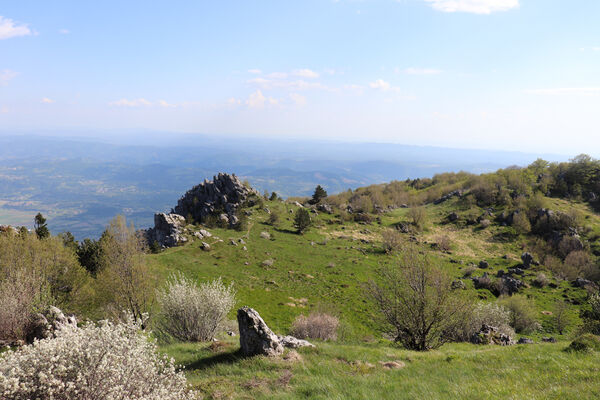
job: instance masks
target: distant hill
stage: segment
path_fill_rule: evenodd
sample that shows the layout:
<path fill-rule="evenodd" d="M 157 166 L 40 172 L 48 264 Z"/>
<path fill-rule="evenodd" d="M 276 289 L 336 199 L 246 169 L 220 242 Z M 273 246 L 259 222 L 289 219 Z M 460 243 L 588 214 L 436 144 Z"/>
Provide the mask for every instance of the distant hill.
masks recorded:
<path fill-rule="evenodd" d="M 115 140 L 110 141 L 85 138 L 63 138 L 28 135 L 0 135 L 0 223 L 32 226 L 33 216 L 38 212 L 45 213 L 52 232 L 71 231 L 78 238 L 98 236 L 110 218 L 117 214 L 124 214 L 139 227 L 150 227 L 154 211 L 168 211 L 185 190 L 221 171 L 235 173 L 261 191 L 275 191 L 283 197 L 309 195 L 316 184 L 323 184 L 331 194 L 371 184 L 420 177 L 430 177 L 437 173 L 462 170 L 477 173 L 492 171 L 511 164 L 526 165 L 541 155 L 510 152 L 450 149 L 389 144 L 272 140 L 253 138 L 186 136 L 165 133 L 153 135 L 145 140 L 141 135 L 136 142 L 152 145 L 136 145 Z M 546 155 L 545 159 L 560 160 L 560 156 Z"/>

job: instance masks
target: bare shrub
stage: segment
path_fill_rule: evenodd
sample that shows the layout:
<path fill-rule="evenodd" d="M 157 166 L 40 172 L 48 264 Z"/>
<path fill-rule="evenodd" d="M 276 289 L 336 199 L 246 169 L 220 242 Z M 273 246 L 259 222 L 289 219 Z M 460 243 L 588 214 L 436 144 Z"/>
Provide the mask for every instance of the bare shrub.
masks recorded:
<path fill-rule="evenodd" d="M 479 302 L 472 310 L 472 311 L 465 319 L 457 332 L 455 340 L 460 341 L 469 341 L 473 335 L 480 331 L 483 324 L 497 328 L 499 333 L 505 334 L 512 337 L 515 333 L 513 329 L 510 325 L 511 319 L 511 312 L 497 303 L 489 303 Z"/>
<path fill-rule="evenodd" d="M 515 212 L 513 219 L 512 225 L 519 233 L 526 234 L 530 232 L 531 230 L 531 225 L 529 220 L 525 212 Z"/>
<path fill-rule="evenodd" d="M 436 238 L 436 246 L 440 251 L 445 252 L 449 252 L 451 249 L 451 242 L 450 238 L 446 235 L 441 235 Z"/>
<path fill-rule="evenodd" d="M 420 206 L 418 207 L 410 207 L 408 214 L 410 218 L 413 225 L 419 230 L 423 230 L 425 226 L 427 220 L 427 216 L 424 207 Z"/>
<path fill-rule="evenodd" d="M 337 340 L 337 332 L 339 325 L 339 320 L 337 317 L 324 313 L 312 313 L 307 316 L 301 315 L 297 317 L 293 323 L 291 331 L 293 335 L 299 338 L 306 338 L 326 340 Z"/>
<path fill-rule="evenodd" d="M 403 243 L 403 239 L 401 234 L 398 230 L 394 229 L 387 229 L 382 232 L 382 242 L 383 248 L 386 253 L 391 253 L 397 251 L 401 249 Z"/>
<path fill-rule="evenodd" d="M 564 264 L 565 270 L 569 272 L 568 279 L 573 280 L 579 277 L 587 277 L 594 268 L 594 265 L 589 254 L 586 252 L 581 250 L 577 250 L 569 253 L 566 257 L 563 264 Z"/>
<path fill-rule="evenodd" d="M 539 272 L 532 282 L 534 286 L 541 288 L 543 288 L 547 286 L 550 282 L 549 278 L 543 273 Z"/>
<path fill-rule="evenodd" d="M 0 355 L 0 397 L 4 399 L 24 400 L 29 399 L 98 399 L 163 400 L 192 399 L 193 395 L 187 391 L 185 378 L 182 372 L 177 372 L 172 360 L 167 359 L 158 355 L 156 345 L 145 336 L 139 333 L 139 325 L 130 321 L 126 323 L 113 324 L 107 321 L 99 325 L 88 325 L 82 328 L 65 328 L 58 330 L 56 338 L 40 340 L 29 346 Z"/>
<path fill-rule="evenodd" d="M 541 327 L 539 323 L 536 319 L 536 312 L 535 305 L 526 297 L 522 295 L 515 295 L 508 297 L 502 297 L 499 303 L 511 312 L 511 320 L 510 325 L 514 328 L 517 333 L 531 333 L 540 329 Z"/>
<path fill-rule="evenodd" d="M 447 341 L 452 340 L 453 334 L 462 322 L 467 303 L 463 297 L 451 288 L 451 280 L 438 266 L 431 264 L 430 260 L 419 254 L 417 249 L 409 247 L 403 253 L 398 264 L 391 267 L 384 267 L 378 271 L 378 281 L 369 281 L 368 292 L 375 302 L 396 341 L 402 343 L 406 348 L 421 351 L 437 348 Z"/>
<path fill-rule="evenodd" d="M 158 300 L 161 307 L 159 318 L 160 329 L 178 340 L 189 341 L 207 341 L 212 339 L 230 311 L 235 304 L 235 292 L 232 285 L 228 286 L 224 285 L 220 278 L 214 281 L 203 283 L 199 286 L 191 280 L 187 279 L 182 275 L 173 275 L 164 289 L 158 292 Z"/>
<path fill-rule="evenodd" d="M 561 336 L 565 330 L 569 328 L 573 321 L 571 316 L 569 313 L 569 305 L 564 301 L 560 300 L 555 303 L 553 310 L 552 321 L 555 328 Z"/>

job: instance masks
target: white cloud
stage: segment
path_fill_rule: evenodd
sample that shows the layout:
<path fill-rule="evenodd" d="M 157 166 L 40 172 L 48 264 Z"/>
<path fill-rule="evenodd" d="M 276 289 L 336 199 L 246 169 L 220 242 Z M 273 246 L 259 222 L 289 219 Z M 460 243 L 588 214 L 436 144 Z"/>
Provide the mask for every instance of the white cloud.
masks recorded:
<path fill-rule="evenodd" d="M 306 97 L 297 93 L 290 93 L 290 95 L 289 96 L 293 103 L 299 106 L 302 106 L 306 105 Z"/>
<path fill-rule="evenodd" d="M 41 102 L 46 104 L 50 104 L 55 103 L 55 100 L 49 99 L 51 98 L 44 97 L 46 98 L 42 98 Z"/>
<path fill-rule="evenodd" d="M 58 32 L 61 34 L 66 35 L 66 34 L 70 34 L 70 30 L 66 29 L 60 29 Z"/>
<path fill-rule="evenodd" d="M 519 0 L 423 0 L 431 4 L 432 8 L 439 11 L 446 12 L 463 12 L 479 14 L 489 14 L 496 12 L 507 11 L 519 7 Z"/>
<path fill-rule="evenodd" d="M 237 105 L 241 104 L 241 100 L 237 99 L 233 97 L 232 97 L 228 99 L 226 103 L 231 106 Z"/>
<path fill-rule="evenodd" d="M 158 104 L 160 107 L 169 108 L 173 108 L 177 106 L 175 104 L 171 104 L 167 102 L 164 100 L 160 100 L 159 99 Z"/>
<path fill-rule="evenodd" d="M 568 94 L 577 95 L 591 95 L 600 94 L 600 87 L 580 87 L 578 88 L 557 88 L 535 89 L 525 90 L 525 93 L 531 94 L 546 95 L 570 95 Z"/>
<path fill-rule="evenodd" d="M 5 85 L 11 80 L 17 76 L 18 74 L 17 72 L 10 70 L 6 69 L 0 71 L 0 86 L 4 86 Z"/>
<path fill-rule="evenodd" d="M 256 90 L 256 91 L 250 94 L 248 100 L 246 100 L 246 104 L 250 108 L 262 108 L 266 105 L 275 105 L 279 104 L 279 100 L 272 97 L 266 97 L 260 90 Z"/>
<path fill-rule="evenodd" d="M 113 106 L 128 107 L 132 107 L 151 106 L 152 104 L 151 102 L 143 98 L 136 99 L 132 100 L 130 100 L 123 98 L 124 99 L 117 100 L 109 103 L 109 105 Z"/>
<path fill-rule="evenodd" d="M 382 79 L 377 79 L 376 81 L 369 83 L 369 87 L 373 89 L 377 89 L 385 91 L 392 89 L 390 83 L 385 81 Z"/>
<path fill-rule="evenodd" d="M 263 72 L 259 69 L 250 69 L 249 68 L 248 73 L 253 74 L 260 74 Z"/>
<path fill-rule="evenodd" d="M 19 24 L 10 19 L 0 16 L 0 40 L 15 37 L 23 36 L 27 36 L 32 34 L 32 32 L 26 24 Z"/>
<path fill-rule="evenodd" d="M 271 89 L 275 88 L 293 90 L 297 90 L 320 89 L 325 90 L 330 89 L 324 85 L 319 82 L 308 82 L 304 80 L 297 80 L 275 79 L 269 79 L 258 77 L 259 78 L 254 78 L 247 81 L 249 83 L 260 87 L 263 89 Z"/>
<path fill-rule="evenodd" d="M 299 77 L 308 78 L 318 78 L 320 75 L 316 72 L 309 69 L 297 69 L 292 72 L 292 74 Z"/>
<path fill-rule="evenodd" d="M 255 92 L 250 94 L 248 99 L 245 103 L 251 108 L 260 108 L 264 107 L 266 100 L 266 98 L 259 89 Z"/>
<path fill-rule="evenodd" d="M 402 70 L 397 69 L 397 72 L 400 72 L 411 75 L 433 75 L 440 74 L 442 71 L 438 69 L 430 68 L 419 68 L 409 67 L 411 68 L 406 68 Z"/>

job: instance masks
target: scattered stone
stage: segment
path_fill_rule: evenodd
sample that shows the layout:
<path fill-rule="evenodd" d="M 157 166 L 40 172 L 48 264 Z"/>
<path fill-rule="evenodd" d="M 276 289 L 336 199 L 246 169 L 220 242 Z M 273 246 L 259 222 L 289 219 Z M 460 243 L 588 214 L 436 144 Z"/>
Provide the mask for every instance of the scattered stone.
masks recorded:
<path fill-rule="evenodd" d="M 297 201 L 296 200 L 293 204 L 298 207 L 303 208 L 304 206 L 300 203 Z"/>
<path fill-rule="evenodd" d="M 271 237 L 271 235 L 267 232 L 264 231 L 260 233 L 260 237 L 264 239 L 270 239 Z"/>
<path fill-rule="evenodd" d="M 241 238 L 237 241 L 241 244 L 246 244 L 246 242 Z"/>
<path fill-rule="evenodd" d="M 235 240 L 231 239 L 233 240 L 230 240 L 230 245 L 237 246 L 238 246 L 238 244 Z"/>
<path fill-rule="evenodd" d="M 461 280 L 454 280 L 451 285 L 451 289 L 455 290 L 460 289 L 466 289 L 466 287 L 463 281 Z"/>
<path fill-rule="evenodd" d="M 483 324 L 480 330 L 471 337 L 471 343 L 476 344 L 492 344 L 504 346 L 514 344 L 513 339 L 509 335 L 499 332 L 498 328 L 484 324 Z"/>
<path fill-rule="evenodd" d="M 315 347 L 314 345 L 307 341 L 306 340 L 298 339 L 292 336 L 278 336 L 278 338 L 280 342 L 284 347 L 288 348 L 292 348 L 294 349 L 302 347 Z"/>
<path fill-rule="evenodd" d="M 487 261 L 483 260 L 479 262 L 478 267 L 482 269 L 486 269 L 489 268 L 489 263 Z"/>
<path fill-rule="evenodd" d="M 433 202 L 436 205 L 446 201 L 456 196 L 457 197 L 461 197 L 463 193 L 463 191 L 461 190 L 455 190 L 441 197 Z"/>
<path fill-rule="evenodd" d="M 534 259 L 532 255 L 528 252 L 525 252 L 521 255 L 521 259 L 523 263 L 523 268 L 527 269 L 528 268 L 534 263 Z"/>
<path fill-rule="evenodd" d="M 558 341 L 553 337 L 542 337 L 542 342 L 551 343 L 555 343 Z"/>
<path fill-rule="evenodd" d="M 406 204 L 402 204 L 401 203 L 400 208 L 408 208 L 408 205 Z"/>
<path fill-rule="evenodd" d="M 247 247 L 245 246 L 243 246 L 242 249 L 243 251 L 247 251 Z"/>
<path fill-rule="evenodd" d="M 583 288 L 588 287 L 596 289 L 598 289 L 598 285 L 595 282 L 579 277 L 576 280 L 572 282 L 573 287 Z"/>
<path fill-rule="evenodd" d="M 262 261 L 262 266 L 270 267 L 271 266 L 274 264 L 274 260 L 270 259 L 269 259 Z"/>
<path fill-rule="evenodd" d="M 458 220 L 459 217 L 457 213 L 456 212 L 452 212 L 452 213 L 447 216 L 449 217 L 447 217 L 450 222 L 454 222 Z"/>
<path fill-rule="evenodd" d="M 388 362 L 380 361 L 379 364 L 385 369 L 390 369 L 388 370 L 394 369 L 398 369 L 403 368 L 407 365 L 403 362 L 398 360 L 396 361 L 386 361 Z"/>
<path fill-rule="evenodd" d="M 534 341 L 531 339 L 526 337 L 522 337 L 518 340 L 517 344 L 534 344 Z"/>
<path fill-rule="evenodd" d="M 317 210 L 328 214 L 333 214 L 333 210 L 331 206 L 327 204 L 318 204 L 317 206 Z"/>
<path fill-rule="evenodd" d="M 227 334 L 232 337 L 236 336 L 236 333 L 233 331 L 227 331 Z"/>
<path fill-rule="evenodd" d="M 201 229 L 199 232 L 202 236 L 206 238 L 208 237 L 212 237 L 212 234 L 208 231 L 204 229 Z"/>
<path fill-rule="evenodd" d="M 505 275 L 501 278 L 502 286 L 502 292 L 511 295 L 518 292 L 520 288 L 524 286 L 523 282 L 517 279 L 507 275 Z"/>
<path fill-rule="evenodd" d="M 208 243 L 204 242 L 201 242 L 200 248 L 205 251 L 208 251 L 212 248 L 211 247 Z"/>

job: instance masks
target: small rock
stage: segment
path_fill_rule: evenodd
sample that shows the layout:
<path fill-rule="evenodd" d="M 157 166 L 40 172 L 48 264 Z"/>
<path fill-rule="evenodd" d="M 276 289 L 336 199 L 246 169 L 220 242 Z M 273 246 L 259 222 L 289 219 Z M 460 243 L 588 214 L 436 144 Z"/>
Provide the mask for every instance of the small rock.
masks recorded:
<path fill-rule="evenodd" d="M 518 340 L 517 344 L 532 344 L 534 343 L 532 339 L 524 337 L 522 337 Z"/>
<path fill-rule="evenodd" d="M 404 362 L 400 361 L 391 361 L 383 362 L 385 361 L 380 361 L 379 364 L 385 369 L 398 369 L 403 368 L 407 365 Z"/>
<path fill-rule="evenodd" d="M 208 243 L 204 242 L 202 242 L 200 248 L 201 246 L 201 249 L 205 251 L 209 251 L 211 247 L 210 246 Z"/>
<path fill-rule="evenodd" d="M 268 232 L 264 232 L 264 231 L 260 233 L 260 237 L 264 239 L 270 239 L 271 237 L 271 236 Z"/>
<path fill-rule="evenodd" d="M 486 269 L 489 268 L 489 263 L 487 261 L 483 260 L 481 260 L 478 265 L 478 267 L 482 269 Z"/>
<path fill-rule="evenodd" d="M 553 337 L 542 337 L 542 342 L 552 343 L 556 343 L 558 341 Z"/>

